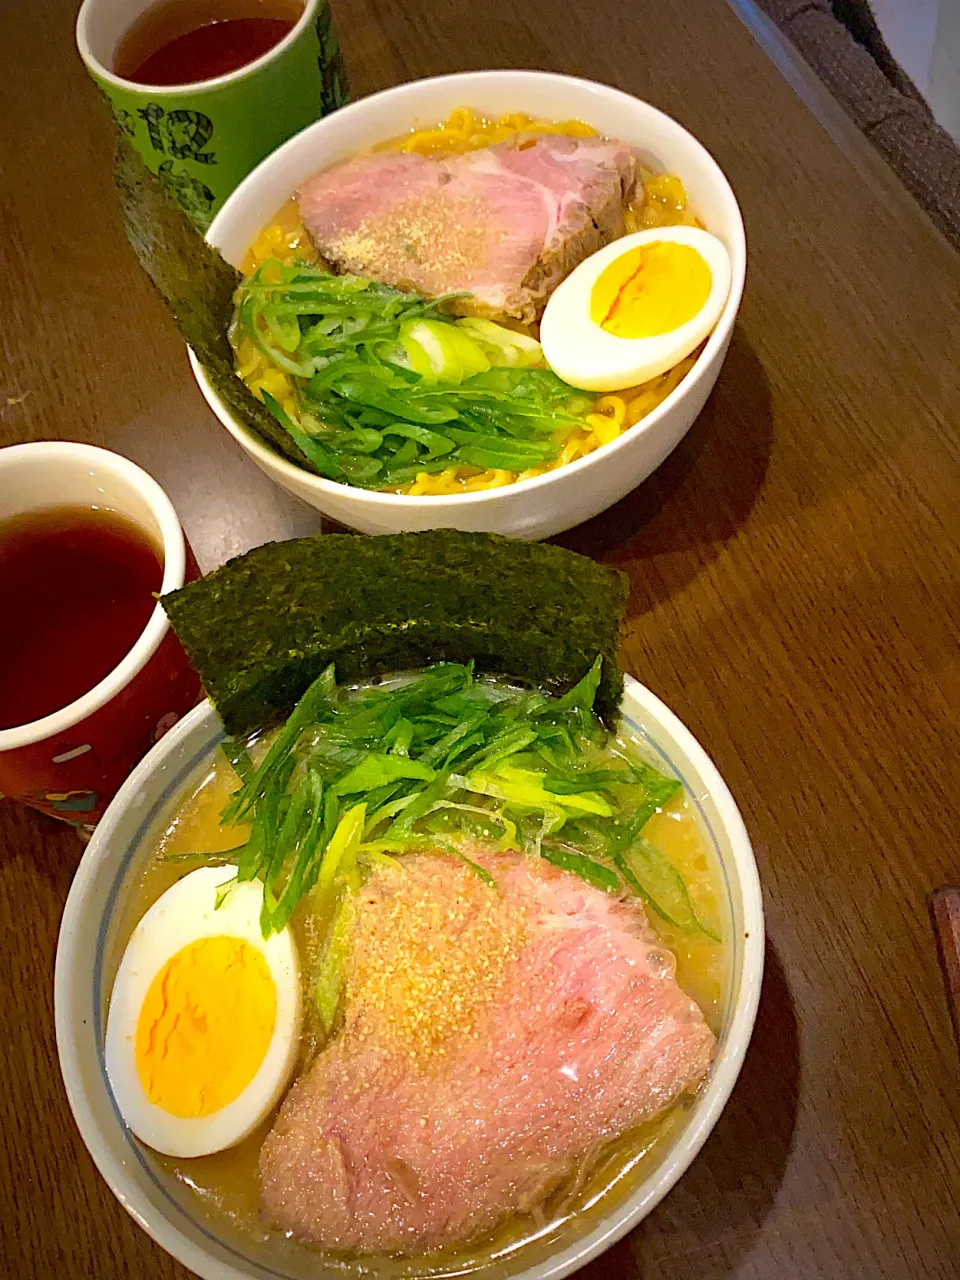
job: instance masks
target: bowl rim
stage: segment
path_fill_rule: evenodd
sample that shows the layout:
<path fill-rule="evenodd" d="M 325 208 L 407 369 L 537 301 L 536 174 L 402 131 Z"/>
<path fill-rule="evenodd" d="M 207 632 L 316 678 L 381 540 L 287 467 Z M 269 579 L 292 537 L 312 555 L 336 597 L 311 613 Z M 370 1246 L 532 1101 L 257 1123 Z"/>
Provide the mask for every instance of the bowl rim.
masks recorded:
<path fill-rule="evenodd" d="M 656 721 L 698 776 L 712 799 L 729 842 L 738 883 L 744 933 L 741 971 L 724 1040 L 704 1091 L 695 1104 L 691 1118 L 660 1164 L 586 1235 L 544 1261 L 517 1275 L 514 1280 L 559 1280 L 596 1257 L 638 1224 L 668 1193 L 694 1160 L 716 1123 L 737 1081 L 755 1022 L 764 965 L 765 928 L 760 882 L 750 840 L 733 796 L 709 756 L 690 731 L 655 694 L 627 674 L 621 708 Z M 188 1237 L 163 1211 L 158 1212 L 138 1186 L 128 1182 L 124 1160 L 112 1147 L 113 1118 L 102 1124 L 88 1091 L 76 1041 L 86 1018 L 68 999 L 73 974 L 77 919 L 100 905 L 91 901 L 94 875 L 110 854 L 110 841 L 128 806 L 137 800 L 142 789 L 163 776 L 165 762 L 198 725 L 217 714 L 208 699 L 196 707 L 161 739 L 128 777 L 108 807 L 79 863 L 63 912 L 56 953 L 54 985 L 57 1050 L 67 1098 L 82 1139 L 99 1172 L 121 1204 L 159 1246 L 205 1280 L 250 1280 L 250 1273 L 216 1257 Z"/>
<path fill-rule="evenodd" d="M 746 237 L 741 210 L 728 178 L 707 148 L 684 125 L 642 98 L 602 82 L 551 72 L 531 70 L 492 69 L 422 78 L 370 94 L 305 127 L 262 160 L 235 188 L 218 212 L 206 233 L 207 242 L 217 248 L 219 236 L 256 185 L 288 154 L 302 147 L 306 138 L 321 134 L 330 122 L 365 112 L 372 102 L 390 98 L 398 102 L 416 98 L 427 87 L 441 84 L 552 83 L 565 90 L 573 89 L 615 101 L 628 111 L 637 104 L 687 137 L 720 197 L 729 207 L 733 243 L 729 251 L 732 278 L 724 307 L 692 369 L 664 400 L 631 429 L 591 453 L 544 474 L 475 493 L 444 495 L 407 495 L 363 489 L 327 479 L 298 466 L 259 441 L 247 427 L 235 420 L 202 369 L 192 349 L 188 348 L 189 362 L 204 398 L 224 427 L 261 466 L 294 484 L 303 485 L 317 493 L 343 497 L 345 491 L 362 507 L 410 510 L 412 503 L 437 513 L 496 502 L 512 492 L 532 493 L 564 476 L 574 476 L 611 457 L 630 443 L 648 434 L 701 381 L 716 358 L 722 354 L 731 336 L 742 298 L 746 275 Z"/>

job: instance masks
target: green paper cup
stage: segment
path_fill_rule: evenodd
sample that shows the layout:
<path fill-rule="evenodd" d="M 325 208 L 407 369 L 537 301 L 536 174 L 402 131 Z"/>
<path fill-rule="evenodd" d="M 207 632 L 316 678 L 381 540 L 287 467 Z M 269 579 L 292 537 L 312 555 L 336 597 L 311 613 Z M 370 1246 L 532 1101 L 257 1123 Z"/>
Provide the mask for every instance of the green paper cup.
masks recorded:
<path fill-rule="evenodd" d="M 203 231 L 234 188 L 262 159 L 298 131 L 347 102 L 348 87 L 339 44 L 325 0 L 306 0 L 301 16 L 287 36 L 265 54 L 234 72 L 201 82 L 177 86 L 143 86 L 117 75 L 112 66 L 122 38 L 145 12 L 157 6 L 157 0 L 84 0 L 77 22 L 77 46 L 88 70 L 104 95 L 116 121 L 150 169 L 159 176 L 194 223 Z M 238 5 L 237 17 L 253 16 Z"/>

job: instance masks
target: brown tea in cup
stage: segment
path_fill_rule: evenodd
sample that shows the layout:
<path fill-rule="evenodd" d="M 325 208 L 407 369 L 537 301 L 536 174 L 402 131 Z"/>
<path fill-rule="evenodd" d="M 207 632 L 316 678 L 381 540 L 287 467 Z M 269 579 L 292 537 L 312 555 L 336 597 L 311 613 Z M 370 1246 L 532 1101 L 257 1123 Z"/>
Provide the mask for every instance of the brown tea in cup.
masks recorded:
<path fill-rule="evenodd" d="M 295 0 L 164 0 L 144 12 L 120 40 L 114 58 L 114 72 L 123 78 L 144 85 L 171 86 L 198 83 L 231 73 L 259 59 L 288 35 L 303 13 L 303 4 Z"/>

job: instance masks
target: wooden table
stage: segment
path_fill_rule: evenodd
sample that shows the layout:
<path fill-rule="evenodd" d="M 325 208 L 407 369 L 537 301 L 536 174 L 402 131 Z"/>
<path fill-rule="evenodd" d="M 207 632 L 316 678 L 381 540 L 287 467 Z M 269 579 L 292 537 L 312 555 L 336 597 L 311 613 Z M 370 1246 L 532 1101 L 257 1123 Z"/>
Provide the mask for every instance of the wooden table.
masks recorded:
<path fill-rule="evenodd" d="M 707 747 L 737 796 L 753 838 L 766 895 L 770 950 L 757 1030 L 734 1097 L 694 1168 L 640 1228 L 584 1273 L 590 1280 L 833 1277 L 868 1280 L 960 1277 L 960 1079 L 926 906 L 931 889 L 959 877 L 960 536 L 960 260 L 755 12 L 713 0 L 486 0 L 333 0 L 357 94 L 432 73 L 497 66 L 540 67 L 605 80 L 653 101 L 697 133 L 726 170 L 743 205 L 752 257 L 741 322 L 716 392 L 689 437 L 653 478 L 612 510 L 562 541 L 628 571 L 633 581 L 625 664 L 673 707 Z M 123 241 L 111 190 L 108 122 L 72 48 L 72 0 L 6 0 L 0 14 L 0 258 L 4 265 L 0 442 L 67 437 L 107 445 L 144 465 L 171 494 L 204 569 L 262 541 L 315 531 L 317 517 L 272 486 L 238 450 L 201 401 L 176 333 Z M 70 830 L 4 802 L 0 807 L 0 1274 L 21 1279 L 187 1276 L 134 1225 L 105 1188 L 73 1129 L 58 1070 L 53 1029 L 52 974 L 59 916 L 81 848 Z"/>

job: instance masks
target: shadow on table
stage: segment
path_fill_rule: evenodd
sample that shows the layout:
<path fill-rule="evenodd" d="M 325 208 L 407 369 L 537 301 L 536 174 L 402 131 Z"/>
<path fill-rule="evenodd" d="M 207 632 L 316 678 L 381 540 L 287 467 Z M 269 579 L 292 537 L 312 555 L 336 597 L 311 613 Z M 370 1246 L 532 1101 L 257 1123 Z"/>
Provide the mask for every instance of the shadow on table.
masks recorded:
<path fill-rule="evenodd" d="M 736 327 L 720 378 L 701 415 L 674 451 L 648 479 L 609 510 L 553 539 L 560 545 L 589 556 L 614 561 L 647 560 L 662 553 L 674 553 L 699 548 L 701 556 L 674 557 L 676 581 L 663 574 L 665 594 L 677 588 L 743 526 L 756 500 L 767 470 L 773 434 L 773 419 L 769 385 L 761 364 L 741 327 Z"/>
<path fill-rule="evenodd" d="M 628 1236 L 577 1274 L 579 1280 L 627 1280 L 655 1274 L 658 1280 L 675 1280 L 695 1276 L 700 1280 L 734 1273 L 739 1240 L 747 1248 L 775 1202 L 786 1169 L 796 1123 L 800 1077 L 799 1039 L 793 1000 L 776 951 L 768 939 L 765 970 L 756 1025 L 739 1080 L 709 1140 L 689 1170 L 661 1204 Z M 699 1263 L 723 1241 L 723 1267 L 717 1273 Z"/>
<path fill-rule="evenodd" d="M 11 799 L 0 798 L 0 872 L 9 864 L 21 859 L 29 861 L 31 874 L 40 876 L 51 885 L 57 896 L 65 900 L 71 882 L 85 848 L 76 831 L 71 825 L 35 811 Z"/>
<path fill-rule="evenodd" d="M 745 522 L 762 486 L 767 468 L 773 434 L 771 398 L 766 375 L 744 332 L 737 326 L 718 382 L 699 418 L 674 451 L 651 476 L 612 508 L 549 541 L 594 558 L 619 563 L 699 547 L 710 559 Z M 350 533 L 348 529 L 324 516 L 321 530 L 326 533 Z M 700 564 L 689 557 L 684 561 L 689 578 Z M 666 593 L 683 584 L 680 572 L 668 583 Z"/>

